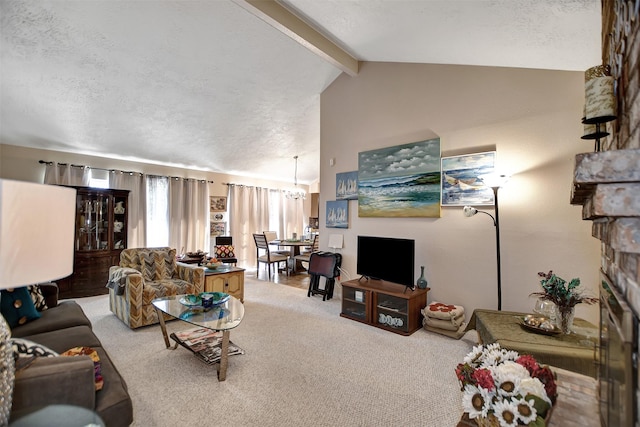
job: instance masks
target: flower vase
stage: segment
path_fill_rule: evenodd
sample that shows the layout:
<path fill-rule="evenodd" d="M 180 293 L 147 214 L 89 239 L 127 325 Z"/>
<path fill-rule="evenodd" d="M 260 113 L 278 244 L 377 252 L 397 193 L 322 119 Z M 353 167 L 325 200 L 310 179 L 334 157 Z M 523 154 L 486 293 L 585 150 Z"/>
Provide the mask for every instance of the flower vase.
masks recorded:
<path fill-rule="evenodd" d="M 575 314 L 575 306 L 567 307 L 562 307 L 556 306 L 555 311 L 555 316 L 556 326 L 560 329 L 563 334 L 567 334 L 571 333 L 571 331 Z"/>
<path fill-rule="evenodd" d="M 424 266 L 421 266 L 421 274 L 419 278 L 416 283 L 418 288 L 422 289 L 426 289 L 428 284 L 426 279 L 424 275 Z"/>

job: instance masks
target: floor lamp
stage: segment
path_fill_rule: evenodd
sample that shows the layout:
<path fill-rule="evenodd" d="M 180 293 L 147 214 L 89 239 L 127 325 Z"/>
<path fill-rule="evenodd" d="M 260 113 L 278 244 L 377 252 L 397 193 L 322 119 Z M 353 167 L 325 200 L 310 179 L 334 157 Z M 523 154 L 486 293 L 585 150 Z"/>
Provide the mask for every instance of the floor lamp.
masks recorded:
<path fill-rule="evenodd" d="M 497 286 L 498 308 L 499 312 L 502 308 L 501 267 L 500 235 L 499 216 L 498 192 L 499 188 L 505 184 L 509 177 L 506 175 L 488 175 L 481 178 L 483 179 L 484 184 L 492 189 L 494 197 L 494 207 L 495 217 L 487 212 L 478 210 L 470 206 L 464 206 L 463 212 L 466 217 L 470 217 L 480 213 L 485 214 L 492 218 L 496 233 L 496 254 L 497 276 Z"/>
<path fill-rule="evenodd" d="M 66 187 L 0 179 L 0 289 L 13 293 L 16 289 L 30 285 L 47 282 L 68 276 L 73 273 L 76 190 Z M 9 326 L 4 317 L 0 315 L 0 425 L 7 425 L 10 417 L 15 371 Z M 11 307 L 17 310 L 22 306 L 22 300 L 16 299 Z"/>

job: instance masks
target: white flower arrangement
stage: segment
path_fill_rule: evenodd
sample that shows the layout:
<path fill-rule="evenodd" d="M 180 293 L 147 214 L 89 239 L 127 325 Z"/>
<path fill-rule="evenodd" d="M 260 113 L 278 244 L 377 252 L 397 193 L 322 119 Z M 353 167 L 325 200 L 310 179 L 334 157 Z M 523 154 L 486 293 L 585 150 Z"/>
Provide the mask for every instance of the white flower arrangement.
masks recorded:
<path fill-rule="evenodd" d="M 503 349 L 496 343 L 485 346 L 476 346 L 456 368 L 456 373 L 461 385 L 463 407 L 470 419 L 493 419 L 502 427 L 514 427 L 520 425 L 542 427 L 546 426 L 545 417 L 554 404 L 557 394 L 554 373 L 546 366 L 540 366 L 532 356 L 520 356 L 517 352 Z"/>

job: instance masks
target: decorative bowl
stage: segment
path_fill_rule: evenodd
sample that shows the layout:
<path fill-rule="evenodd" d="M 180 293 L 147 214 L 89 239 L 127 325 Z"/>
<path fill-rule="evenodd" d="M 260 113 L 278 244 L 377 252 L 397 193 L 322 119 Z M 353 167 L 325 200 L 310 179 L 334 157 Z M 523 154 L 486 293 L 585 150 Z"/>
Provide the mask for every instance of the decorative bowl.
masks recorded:
<path fill-rule="evenodd" d="M 221 262 L 215 262 L 217 263 L 212 263 L 204 264 L 204 266 L 208 269 L 214 270 L 221 266 L 222 266 L 223 263 Z"/>

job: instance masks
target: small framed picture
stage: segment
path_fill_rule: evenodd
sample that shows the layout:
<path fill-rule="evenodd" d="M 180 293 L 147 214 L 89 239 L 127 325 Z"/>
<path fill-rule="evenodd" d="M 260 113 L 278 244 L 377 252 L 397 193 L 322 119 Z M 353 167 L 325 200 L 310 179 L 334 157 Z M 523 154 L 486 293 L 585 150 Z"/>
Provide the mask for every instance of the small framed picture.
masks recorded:
<path fill-rule="evenodd" d="M 210 196 L 210 211 L 213 212 L 226 212 L 227 208 L 227 197 L 225 196 Z"/>
<path fill-rule="evenodd" d="M 336 201 L 326 201 L 326 227 L 331 228 L 348 228 L 348 200 L 340 200 Z"/>
<path fill-rule="evenodd" d="M 210 235 L 212 236 L 225 235 L 226 229 L 226 222 L 212 222 L 214 221 L 210 222 Z"/>

